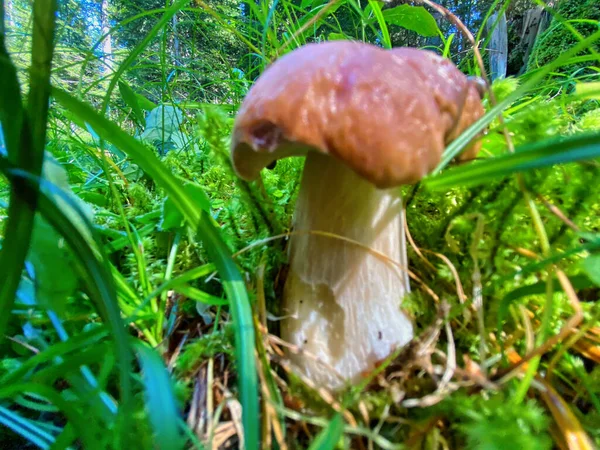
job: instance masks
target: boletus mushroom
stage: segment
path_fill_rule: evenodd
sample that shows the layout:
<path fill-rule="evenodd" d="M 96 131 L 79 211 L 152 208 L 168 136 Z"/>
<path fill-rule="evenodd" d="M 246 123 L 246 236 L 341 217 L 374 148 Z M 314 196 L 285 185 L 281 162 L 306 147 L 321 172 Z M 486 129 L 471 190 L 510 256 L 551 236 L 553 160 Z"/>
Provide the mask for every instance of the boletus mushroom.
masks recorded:
<path fill-rule="evenodd" d="M 299 371 L 318 385 L 333 389 L 358 380 L 397 349 L 407 344 L 413 338 L 413 325 L 401 308 L 402 299 L 410 289 L 407 271 L 407 256 L 400 185 L 415 183 L 436 167 L 446 145 L 483 114 L 479 85 L 460 72 L 450 61 L 428 51 L 410 48 L 385 49 L 361 42 L 334 41 L 305 45 L 281 57 L 268 67 L 251 88 L 241 105 L 235 121 L 231 146 L 231 158 L 237 175 L 248 181 L 256 179 L 261 170 L 282 157 L 305 156 L 304 167 L 293 219 L 293 230 L 289 243 L 289 273 L 284 287 L 281 329 L 282 338 L 303 350 L 300 354 L 290 352 L 290 358 Z M 462 156 L 473 157 L 480 147 L 474 143 Z"/>

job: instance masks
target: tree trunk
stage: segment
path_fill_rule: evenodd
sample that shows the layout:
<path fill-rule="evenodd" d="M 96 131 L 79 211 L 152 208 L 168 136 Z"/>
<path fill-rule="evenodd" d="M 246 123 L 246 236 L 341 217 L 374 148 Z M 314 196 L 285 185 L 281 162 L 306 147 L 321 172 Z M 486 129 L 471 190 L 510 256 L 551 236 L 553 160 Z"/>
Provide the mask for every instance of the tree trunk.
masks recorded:
<path fill-rule="evenodd" d="M 180 45 L 177 28 L 178 22 L 177 14 L 175 14 L 172 19 L 173 41 L 173 57 L 175 66 L 179 66 L 180 50 Z"/>
<path fill-rule="evenodd" d="M 498 14 L 495 12 L 487 23 L 488 34 L 491 30 L 491 36 L 489 42 L 489 50 L 490 74 L 492 81 L 499 78 L 504 78 L 507 72 L 508 52 L 508 40 L 506 14 L 503 14 L 498 21 Z M 493 30 L 490 28 L 496 24 Z"/>
<path fill-rule="evenodd" d="M 112 52 L 112 38 L 109 33 L 102 42 L 102 48 L 105 66 L 107 72 L 112 71 L 114 63 Z M 109 4 L 108 0 L 102 0 L 101 9 L 101 20 L 102 36 L 106 35 L 110 31 L 109 14 L 108 10 L 109 8 Z"/>
<path fill-rule="evenodd" d="M 532 52 L 537 36 L 543 32 L 548 25 L 549 14 L 545 12 L 543 8 L 538 6 L 526 12 L 521 35 L 521 40 L 524 51 L 523 60 L 519 75 L 525 72 L 531 52 Z"/>

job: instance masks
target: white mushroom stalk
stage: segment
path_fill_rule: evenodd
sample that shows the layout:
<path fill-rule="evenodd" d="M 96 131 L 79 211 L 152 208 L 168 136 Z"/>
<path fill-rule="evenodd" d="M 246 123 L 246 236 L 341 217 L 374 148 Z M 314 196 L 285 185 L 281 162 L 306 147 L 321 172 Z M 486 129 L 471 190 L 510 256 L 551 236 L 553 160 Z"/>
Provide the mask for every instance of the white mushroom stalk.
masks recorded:
<path fill-rule="evenodd" d="M 359 176 L 344 164 L 329 156 L 312 152 L 307 155 L 294 217 L 294 233 L 290 239 L 289 250 L 290 268 L 284 291 L 283 315 L 287 317 L 282 324 L 282 338 L 312 355 L 291 355 L 292 360 L 305 375 L 319 385 L 334 389 L 342 387 L 346 381 L 355 382 L 372 370 L 396 349 L 405 345 L 413 336 L 412 324 L 401 309 L 402 300 L 409 289 L 401 196 L 399 188 L 380 190 Z M 322 234 L 304 233 L 313 230 Z"/>
<path fill-rule="evenodd" d="M 318 385 L 333 389 L 355 382 L 413 338 L 413 325 L 401 307 L 409 288 L 400 186 L 417 182 L 438 164 L 445 146 L 484 113 L 476 86 L 449 61 L 428 51 L 404 48 L 388 50 L 360 42 L 333 41 L 305 45 L 285 55 L 269 66 L 252 87 L 238 111 L 232 139 L 232 163 L 238 175 L 247 180 L 256 179 L 263 168 L 280 158 L 303 155 L 306 159 L 293 221 L 294 230 L 289 243 L 290 268 L 284 289 L 281 330 L 282 337 L 303 351 L 287 353 L 299 371 Z M 480 148 L 476 143 L 463 154 L 468 158 L 474 156 Z"/>

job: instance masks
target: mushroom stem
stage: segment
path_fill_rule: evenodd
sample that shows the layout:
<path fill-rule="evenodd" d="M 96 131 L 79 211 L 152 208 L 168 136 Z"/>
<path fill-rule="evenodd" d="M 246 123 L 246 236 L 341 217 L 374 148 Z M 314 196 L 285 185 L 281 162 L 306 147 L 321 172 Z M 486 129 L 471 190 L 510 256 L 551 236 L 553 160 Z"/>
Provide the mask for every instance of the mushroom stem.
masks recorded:
<path fill-rule="evenodd" d="M 335 158 L 310 151 L 306 158 L 294 219 L 295 234 L 290 239 L 289 252 L 290 268 L 284 291 L 284 319 L 281 330 L 284 339 L 316 357 L 325 364 L 321 364 L 305 354 L 290 355 L 292 361 L 304 375 L 319 385 L 338 390 L 346 381 L 355 382 L 371 370 L 397 348 L 406 344 L 413 336 L 412 324 L 400 308 L 402 299 L 409 289 L 401 193 L 399 189 L 379 190 Z M 360 245 L 328 236 L 309 234 L 305 231 L 322 231 L 357 241 Z M 369 248 L 400 264 L 403 270 L 385 258 L 372 252 Z"/>

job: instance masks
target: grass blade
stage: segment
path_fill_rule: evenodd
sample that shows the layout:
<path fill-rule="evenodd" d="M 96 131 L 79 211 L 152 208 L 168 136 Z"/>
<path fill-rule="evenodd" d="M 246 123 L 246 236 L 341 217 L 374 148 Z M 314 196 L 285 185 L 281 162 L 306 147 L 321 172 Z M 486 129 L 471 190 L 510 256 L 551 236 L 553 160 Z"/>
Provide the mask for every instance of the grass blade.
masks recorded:
<path fill-rule="evenodd" d="M 600 243 L 592 241 L 573 247 L 561 252 L 557 252 L 548 257 L 536 262 L 520 267 L 518 271 L 509 273 L 499 278 L 497 282 L 499 285 L 515 279 L 515 277 L 523 277 L 532 273 L 542 270 L 551 264 L 561 261 L 569 257 L 583 252 L 596 250 L 600 249 Z M 492 290 L 490 286 L 484 288 L 483 293 L 489 295 Z"/>
<path fill-rule="evenodd" d="M 179 432 L 179 414 L 173 389 L 169 375 L 160 356 L 144 342 L 136 341 L 135 346 L 143 373 L 143 377 L 147 401 L 146 408 L 155 433 L 157 448 L 174 450 L 182 448 L 184 443 L 182 436 Z"/>
<path fill-rule="evenodd" d="M 97 327 L 93 329 L 71 338 L 66 342 L 61 342 L 51 346 L 30 358 L 19 367 L 0 378 L 0 385 L 7 385 L 18 382 L 27 377 L 29 372 L 32 371 L 37 367 L 51 361 L 58 356 L 67 355 L 84 347 L 91 346 L 107 336 L 108 334 L 104 327 Z"/>
<path fill-rule="evenodd" d="M 41 173 L 44 153 L 49 99 L 49 82 L 53 52 L 56 5 L 55 0 L 36 0 L 33 9 L 32 63 L 30 73 L 30 87 L 27 112 L 24 111 L 18 94 L 20 90 L 14 67 L 11 63 L 2 38 L 0 50 L 0 59 L 3 66 L 0 71 L 3 90 L 1 98 L 8 92 L 6 100 L 0 100 L 0 119 L 3 123 L 3 130 L 10 129 L 7 135 L 7 148 L 10 161 L 37 176 Z M 10 201 L 2 251 L 0 253 L 0 311 L 11 311 L 29 246 L 33 229 L 37 195 L 36 190 L 31 191 L 18 183 L 11 186 Z M 4 336 L 5 330 L 10 314 L 0 314 L 0 336 Z"/>
<path fill-rule="evenodd" d="M 251 450 L 258 450 L 259 438 L 259 421 L 258 378 L 254 353 L 255 334 L 252 319 L 252 313 L 244 281 L 232 258 L 231 253 L 213 224 L 210 215 L 189 195 L 182 182 L 166 169 L 157 156 L 138 141 L 126 133 L 116 125 L 99 114 L 88 105 L 76 99 L 64 91 L 54 88 L 53 93 L 54 98 L 67 109 L 87 122 L 99 136 L 128 154 L 141 169 L 165 190 L 167 194 L 192 228 L 196 230 L 219 274 L 229 303 L 235 331 L 236 355 L 239 383 L 240 399 L 243 409 L 243 419 L 246 449 Z"/>
<path fill-rule="evenodd" d="M 588 48 L 595 42 L 600 39 L 600 31 L 598 31 L 571 48 L 555 60 L 537 71 L 533 72 L 530 78 L 511 94 L 488 111 L 477 121 L 464 131 L 461 135 L 448 145 L 443 154 L 442 160 L 432 172 L 432 175 L 436 175 L 444 168 L 464 149 L 477 138 L 478 134 L 482 132 L 502 111 L 539 83 L 546 76 L 553 71 L 562 66 L 570 63 L 572 58 Z"/>
<path fill-rule="evenodd" d="M 370 5 L 380 27 L 381 32 L 382 36 L 382 41 L 385 48 L 391 48 L 391 40 L 388 29 L 387 24 L 384 17 L 380 3 L 376 2 L 372 0 L 369 0 L 369 5 Z"/>
<path fill-rule="evenodd" d="M 508 315 L 510 306 L 516 301 L 524 297 L 534 295 L 542 295 L 546 293 L 547 287 L 547 283 L 546 280 L 535 283 L 519 287 L 507 293 L 500 303 L 498 309 L 497 324 L 498 330 L 502 330 L 502 324 Z M 593 288 L 595 285 L 587 276 L 583 275 L 570 276 L 570 280 L 574 288 L 578 289 Z M 560 291 L 560 285 L 557 279 L 553 279 L 553 291 Z"/>
<path fill-rule="evenodd" d="M 76 99 L 65 91 L 54 87 L 51 92 L 55 100 L 72 113 L 88 123 L 101 138 L 111 143 L 121 150 L 126 152 L 141 168 L 165 190 L 171 199 L 193 227 L 197 227 L 200 218 L 200 214 L 194 202 L 186 193 L 182 186 L 182 182 L 165 169 L 158 157 L 140 142 L 126 133 L 117 125 L 100 115 L 90 106 Z"/>
<path fill-rule="evenodd" d="M 212 295 L 200 290 L 187 285 L 182 285 L 174 288 L 175 291 L 186 296 L 191 299 L 195 301 L 203 303 L 207 305 L 220 306 L 224 306 L 228 304 L 227 300 L 222 299 L 218 297 Z"/>
<path fill-rule="evenodd" d="M 49 449 L 55 439 L 53 436 L 37 426 L 29 420 L 22 417 L 16 413 L 0 405 L 0 423 L 14 432 L 20 435 L 39 447 L 43 449 Z"/>
<path fill-rule="evenodd" d="M 12 385 L 0 387 L 0 399 L 11 398 L 25 392 L 35 393 L 44 398 L 61 410 L 68 420 L 78 432 L 84 448 L 89 449 L 99 448 L 93 443 L 97 442 L 93 433 L 96 428 L 93 423 L 86 420 L 85 415 L 70 402 L 66 400 L 56 391 L 50 387 L 34 383 L 21 383 Z"/>
<path fill-rule="evenodd" d="M 90 296 L 95 302 L 100 314 L 110 328 L 113 338 L 117 357 L 121 364 L 120 371 L 120 386 L 122 403 L 125 409 L 129 406 L 129 402 L 132 397 L 130 374 L 132 370 L 132 358 L 130 352 L 127 333 L 120 315 L 114 285 L 105 265 L 100 261 L 94 249 L 90 246 L 90 242 L 82 233 L 80 228 L 73 223 L 63 210 L 67 204 L 78 216 L 82 222 L 93 235 L 93 227 L 87 222 L 87 218 L 69 196 L 64 195 L 62 191 L 49 183 L 24 172 L 20 170 L 12 169 L 6 160 L 0 159 L 0 168 L 9 179 L 20 178 L 28 183 L 28 190 L 33 188 L 38 182 L 44 190 L 51 190 L 53 194 L 52 198 L 41 189 L 39 193 L 39 210 L 42 215 L 65 239 L 77 257 L 79 262 L 78 269 Z M 57 195 L 65 202 L 59 207 L 52 201 Z"/>
<path fill-rule="evenodd" d="M 309 450 L 333 450 L 338 444 L 343 432 L 343 420 L 341 414 L 336 414 L 327 427 L 322 430 L 317 436 L 309 448 Z"/>
<path fill-rule="evenodd" d="M 551 139 L 524 146 L 513 153 L 450 169 L 442 174 L 425 179 L 423 184 L 433 189 L 445 189 L 455 186 L 473 186 L 483 184 L 495 178 L 539 168 L 552 166 L 558 164 L 591 159 L 600 157 L 600 134 L 585 134 L 572 136 L 565 138 Z"/>

